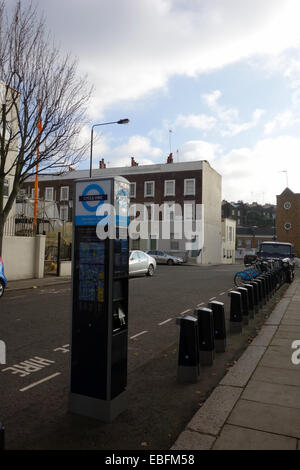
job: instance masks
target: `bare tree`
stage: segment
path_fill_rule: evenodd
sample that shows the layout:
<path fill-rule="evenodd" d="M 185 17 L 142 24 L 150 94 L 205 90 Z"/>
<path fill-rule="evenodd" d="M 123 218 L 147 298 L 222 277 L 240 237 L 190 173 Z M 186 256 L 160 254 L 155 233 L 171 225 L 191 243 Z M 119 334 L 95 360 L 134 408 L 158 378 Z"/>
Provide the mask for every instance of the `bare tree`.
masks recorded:
<path fill-rule="evenodd" d="M 22 184 L 30 175 L 55 169 L 62 172 L 71 165 L 78 163 L 86 151 L 86 147 L 80 144 L 79 135 L 86 118 L 86 108 L 91 92 L 87 84 L 87 79 L 78 75 L 77 62 L 68 55 L 63 56 L 55 45 L 46 29 L 44 18 L 39 15 L 37 9 L 31 4 L 25 8 L 20 0 L 16 1 L 13 12 L 9 11 L 4 0 L 0 4 L 0 87 L 2 91 L 0 98 L 1 103 L 0 128 L 0 255 L 2 250 L 3 231 L 5 222 Z M 11 177 L 12 187 L 5 204 L 4 199 L 5 184 L 9 175 Z M 38 150 L 38 170 L 36 169 L 37 159 Z"/>

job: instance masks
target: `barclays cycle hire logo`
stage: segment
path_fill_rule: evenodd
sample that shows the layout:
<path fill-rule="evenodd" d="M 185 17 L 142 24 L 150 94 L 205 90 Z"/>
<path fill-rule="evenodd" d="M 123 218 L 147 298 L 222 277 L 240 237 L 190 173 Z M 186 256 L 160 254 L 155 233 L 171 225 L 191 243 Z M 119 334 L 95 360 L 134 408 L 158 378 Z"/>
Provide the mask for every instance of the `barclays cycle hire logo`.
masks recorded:
<path fill-rule="evenodd" d="M 81 204 L 83 211 L 82 211 L 79 206 L 76 210 L 75 221 L 76 226 L 94 225 L 98 225 L 97 224 L 102 217 L 97 216 L 97 212 L 98 208 L 102 206 L 107 200 L 107 195 L 104 191 L 102 187 L 97 184 L 93 183 L 86 186 L 83 190 L 81 194 L 78 199 Z"/>
<path fill-rule="evenodd" d="M 79 201 L 83 203 L 82 204 L 86 211 L 91 212 L 96 212 L 99 206 L 103 204 L 106 199 L 107 201 L 107 197 L 100 185 L 94 184 L 89 184 L 84 190 L 81 196 L 79 196 Z M 94 202 L 99 200 L 98 204 L 94 204 L 90 205 L 89 202 Z M 89 194 L 90 191 L 95 191 L 98 193 L 96 194 Z"/>

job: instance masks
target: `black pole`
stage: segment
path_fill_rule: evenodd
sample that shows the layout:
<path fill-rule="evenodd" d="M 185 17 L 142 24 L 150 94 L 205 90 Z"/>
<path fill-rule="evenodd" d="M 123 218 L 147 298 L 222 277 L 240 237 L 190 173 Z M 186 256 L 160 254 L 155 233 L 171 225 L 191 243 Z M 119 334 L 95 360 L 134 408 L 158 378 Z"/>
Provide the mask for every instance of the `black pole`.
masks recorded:
<path fill-rule="evenodd" d="M 60 274 L 60 266 L 61 244 L 61 232 L 58 232 L 58 238 L 57 255 L 57 271 L 56 275 L 59 276 Z"/>

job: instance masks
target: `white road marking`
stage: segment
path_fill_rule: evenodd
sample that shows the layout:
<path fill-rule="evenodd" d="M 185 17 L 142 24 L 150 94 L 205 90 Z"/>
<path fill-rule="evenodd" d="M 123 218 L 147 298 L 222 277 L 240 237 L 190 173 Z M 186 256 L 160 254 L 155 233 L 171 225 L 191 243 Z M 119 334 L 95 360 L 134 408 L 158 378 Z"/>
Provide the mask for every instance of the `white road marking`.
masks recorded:
<path fill-rule="evenodd" d="M 200 302 L 202 303 L 197 304 L 197 307 L 201 307 L 199 306 L 204 305 L 204 302 Z"/>
<path fill-rule="evenodd" d="M 52 375 L 45 378 L 28 386 L 23 388 L 18 391 L 23 392 L 36 386 L 46 381 L 50 380 L 55 377 L 62 374 L 59 371 L 58 373 L 52 374 Z"/>
<path fill-rule="evenodd" d="M 165 324 L 173 320 L 171 319 L 173 318 L 170 318 L 158 324 L 160 326 Z"/>
<path fill-rule="evenodd" d="M 215 297 L 213 297 L 208 300 L 211 301 L 217 298 Z"/>
<path fill-rule="evenodd" d="M 137 337 L 142 335 L 148 333 L 148 331 L 143 331 L 129 338 L 132 339 L 137 338 Z"/>
<path fill-rule="evenodd" d="M 183 315 L 188 312 L 192 310 L 190 309 L 186 310 L 185 311 L 180 313 L 179 315 Z"/>
<path fill-rule="evenodd" d="M 219 294 L 220 296 L 225 294 L 225 292 L 223 292 Z"/>

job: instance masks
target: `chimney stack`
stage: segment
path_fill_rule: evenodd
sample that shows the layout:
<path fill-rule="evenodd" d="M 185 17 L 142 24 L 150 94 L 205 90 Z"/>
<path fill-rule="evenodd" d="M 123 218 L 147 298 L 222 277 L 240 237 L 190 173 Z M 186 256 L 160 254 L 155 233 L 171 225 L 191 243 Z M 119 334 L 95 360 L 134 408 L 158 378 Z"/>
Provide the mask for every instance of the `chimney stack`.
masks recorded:
<path fill-rule="evenodd" d="M 171 152 L 168 157 L 167 161 L 168 165 L 169 163 L 173 163 L 173 155 Z"/>
<path fill-rule="evenodd" d="M 103 157 L 99 163 L 99 168 L 101 169 L 105 169 L 106 167 L 106 165 L 104 161 L 104 159 Z"/>
<path fill-rule="evenodd" d="M 132 167 L 137 166 L 138 166 L 138 164 L 135 160 L 134 157 L 131 157 L 131 165 Z"/>

